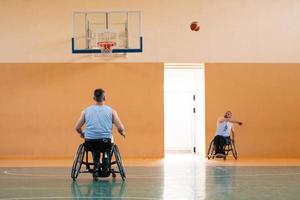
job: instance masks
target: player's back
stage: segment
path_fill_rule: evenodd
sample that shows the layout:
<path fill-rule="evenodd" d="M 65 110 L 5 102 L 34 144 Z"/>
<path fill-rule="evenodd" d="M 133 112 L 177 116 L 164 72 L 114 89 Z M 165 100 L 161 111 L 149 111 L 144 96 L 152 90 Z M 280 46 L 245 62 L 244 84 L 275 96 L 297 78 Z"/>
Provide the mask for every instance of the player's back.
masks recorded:
<path fill-rule="evenodd" d="M 113 119 L 112 114 L 112 108 L 108 106 L 104 105 L 98 106 L 100 105 L 92 105 L 85 109 L 85 119 L 86 123 L 85 136 L 86 139 L 94 139 L 111 138 L 112 136 L 112 129 L 113 125 L 112 123 Z"/>

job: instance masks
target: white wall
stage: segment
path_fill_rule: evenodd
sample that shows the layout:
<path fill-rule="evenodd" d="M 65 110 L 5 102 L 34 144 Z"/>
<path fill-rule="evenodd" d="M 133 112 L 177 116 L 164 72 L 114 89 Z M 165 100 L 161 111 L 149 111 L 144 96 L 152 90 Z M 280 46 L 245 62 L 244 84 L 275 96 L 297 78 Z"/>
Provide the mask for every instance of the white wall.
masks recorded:
<path fill-rule="evenodd" d="M 110 1 L 102 0 L 0 0 L 0 62 L 95 62 L 108 61 L 101 58 L 84 55 L 71 55 L 72 11 L 97 10 L 142 10 L 142 28 L 144 39 L 144 53 L 115 59 L 111 61 L 124 62 L 235 62 L 300 62 L 300 0 L 294 0 L 174 0 L 170 1 L 164 0 L 116 0 Z M 189 23 L 195 20 L 201 22 L 201 29 L 198 33 L 189 31 Z"/>

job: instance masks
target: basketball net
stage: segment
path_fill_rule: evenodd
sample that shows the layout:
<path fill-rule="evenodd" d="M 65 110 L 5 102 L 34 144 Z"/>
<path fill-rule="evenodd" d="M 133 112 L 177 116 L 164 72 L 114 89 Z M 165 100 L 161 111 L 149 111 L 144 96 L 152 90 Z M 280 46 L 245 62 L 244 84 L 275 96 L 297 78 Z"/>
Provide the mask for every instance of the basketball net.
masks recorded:
<path fill-rule="evenodd" d="M 101 52 L 102 53 L 106 55 L 111 55 L 112 53 L 112 49 L 113 51 L 114 46 L 116 46 L 116 42 L 110 41 L 99 41 L 101 42 L 97 42 L 98 47 L 100 48 Z"/>

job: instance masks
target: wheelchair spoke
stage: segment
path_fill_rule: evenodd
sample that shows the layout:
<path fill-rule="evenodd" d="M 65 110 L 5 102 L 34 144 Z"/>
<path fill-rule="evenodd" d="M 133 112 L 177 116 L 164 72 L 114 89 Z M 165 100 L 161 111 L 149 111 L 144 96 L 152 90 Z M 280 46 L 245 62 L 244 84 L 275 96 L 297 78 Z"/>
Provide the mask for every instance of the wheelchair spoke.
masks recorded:
<path fill-rule="evenodd" d="M 114 153 L 116 160 L 117 166 L 118 164 L 119 172 L 123 180 L 125 180 L 126 176 L 125 171 L 121 158 L 118 147 L 115 145 L 114 149 Z"/>
<path fill-rule="evenodd" d="M 213 153 L 214 155 L 214 150 L 213 139 L 210 143 L 207 153 L 207 158 L 210 159 L 210 158 L 214 159 Z"/>
<path fill-rule="evenodd" d="M 83 162 L 84 154 L 85 152 L 83 144 L 79 145 L 73 164 L 71 172 L 71 178 L 75 181 L 78 176 L 79 172 L 80 174 L 80 169 Z"/>

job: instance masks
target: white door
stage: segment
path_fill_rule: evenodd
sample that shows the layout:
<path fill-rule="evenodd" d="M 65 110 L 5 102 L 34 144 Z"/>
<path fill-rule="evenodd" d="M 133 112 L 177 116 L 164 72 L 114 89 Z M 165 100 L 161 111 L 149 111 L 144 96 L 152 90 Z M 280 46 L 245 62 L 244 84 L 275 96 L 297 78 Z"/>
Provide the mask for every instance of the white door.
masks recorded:
<path fill-rule="evenodd" d="M 193 152 L 198 145 L 202 142 L 196 141 L 201 139 L 199 135 L 200 120 L 200 111 L 198 111 L 201 107 L 202 100 L 204 97 L 204 87 L 202 88 L 201 78 L 204 84 L 204 69 L 170 69 L 166 68 L 164 72 L 164 93 L 165 137 L 165 148 L 166 152 L 171 151 L 184 151 Z M 199 100 L 200 94 L 203 95 Z M 202 111 L 204 117 L 204 108 Z M 197 150 L 199 153 L 201 147 Z M 201 94 L 201 88 L 203 91 Z M 203 108 L 204 106 L 204 100 L 203 102 Z"/>
<path fill-rule="evenodd" d="M 193 93 L 189 92 L 177 91 L 179 92 L 173 91 L 175 92 L 165 92 L 165 134 L 165 140 L 166 150 L 191 150 L 192 144 L 192 140 L 194 128 L 194 117 L 192 112 L 193 108 Z"/>

